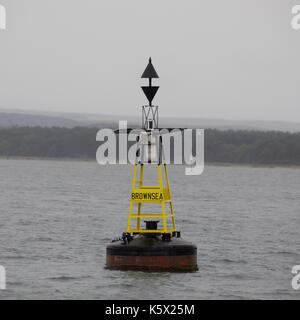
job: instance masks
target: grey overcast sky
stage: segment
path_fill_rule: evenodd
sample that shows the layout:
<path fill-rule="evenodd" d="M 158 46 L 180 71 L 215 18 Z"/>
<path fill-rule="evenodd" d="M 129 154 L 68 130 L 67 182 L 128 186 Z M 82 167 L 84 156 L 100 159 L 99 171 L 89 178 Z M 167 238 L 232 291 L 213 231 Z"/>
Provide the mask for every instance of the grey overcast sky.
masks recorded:
<path fill-rule="evenodd" d="M 138 86 L 144 84 L 140 78 L 150 55 L 160 77 L 157 82 L 161 87 L 154 102 L 160 106 L 160 114 L 166 116 L 208 118 L 300 121 L 300 92 L 299 88 L 300 54 L 300 30 L 296 31 L 291 28 L 291 10 L 300 0 L 151 0 L 0 0 L 7 10 L 7 29 L 0 32 L 0 108 L 68 112 L 139 115 L 141 105 L 147 102 Z"/>

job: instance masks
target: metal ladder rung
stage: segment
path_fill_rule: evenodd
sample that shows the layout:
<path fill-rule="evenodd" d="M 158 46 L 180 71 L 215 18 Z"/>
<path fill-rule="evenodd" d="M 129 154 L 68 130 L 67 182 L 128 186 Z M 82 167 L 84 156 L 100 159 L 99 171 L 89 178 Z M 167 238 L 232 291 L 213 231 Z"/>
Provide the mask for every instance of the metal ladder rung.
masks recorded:
<path fill-rule="evenodd" d="M 165 215 L 161 214 L 131 214 L 130 217 L 131 219 L 136 218 L 158 218 L 163 219 L 165 217 L 169 217 L 174 215 L 170 214 L 163 214 Z"/>

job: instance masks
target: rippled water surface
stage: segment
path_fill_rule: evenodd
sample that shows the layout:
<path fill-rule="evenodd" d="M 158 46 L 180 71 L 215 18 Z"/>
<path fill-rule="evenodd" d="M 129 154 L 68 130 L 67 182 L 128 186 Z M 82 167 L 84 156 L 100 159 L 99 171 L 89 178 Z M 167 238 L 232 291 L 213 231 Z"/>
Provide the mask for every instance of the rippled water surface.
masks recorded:
<path fill-rule="evenodd" d="M 0 292 L 0 299 L 47 299 L 51 298 L 62 299 L 173 299 L 273 299 L 300 299 L 300 292 L 291 288 L 291 267 L 300 263 L 300 169 L 207 166 L 202 176 L 185 176 L 183 167 L 171 167 L 169 172 L 173 194 L 177 225 L 184 239 L 189 239 L 198 246 L 198 256 L 199 272 L 190 274 L 105 271 L 105 247 L 111 239 L 121 234 L 127 223 L 128 201 L 131 183 L 132 167 L 122 166 L 103 167 L 91 162 L 20 160 L 0 160 L 0 264 L 5 266 L 7 274 L 7 289 Z"/>

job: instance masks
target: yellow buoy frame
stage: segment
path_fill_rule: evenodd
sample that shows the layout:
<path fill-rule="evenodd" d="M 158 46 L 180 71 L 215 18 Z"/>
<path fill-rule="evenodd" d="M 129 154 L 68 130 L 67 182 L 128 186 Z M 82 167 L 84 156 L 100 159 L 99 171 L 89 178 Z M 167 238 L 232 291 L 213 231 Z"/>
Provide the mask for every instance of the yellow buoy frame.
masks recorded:
<path fill-rule="evenodd" d="M 127 233 L 158 233 L 160 234 L 176 232 L 176 228 L 170 186 L 168 175 L 167 164 L 157 164 L 157 173 L 159 185 L 153 186 L 147 186 L 143 184 L 144 172 L 144 163 L 134 164 L 134 168 L 132 184 L 132 190 L 129 209 Z M 160 223 L 161 228 L 156 230 L 146 229 L 141 229 L 141 218 L 152 219 L 160 219 L 161 225 Z M 149 204 L 161 204 L 161 213 L 142 213 L 142 205 L 146 205 Z M 137 213 L 133 212 L 134 205 L 137 205 Z M 132 227 L 132 220 L 136 221 L 135 227 Z M 169 204 L 169 210 L 168 214 L 165 209 Z M 137 174 L 139 170 L 139 176 L 137 181 Z M 170 222 L 170 227 L 168 227 L 168 222 Z"/>

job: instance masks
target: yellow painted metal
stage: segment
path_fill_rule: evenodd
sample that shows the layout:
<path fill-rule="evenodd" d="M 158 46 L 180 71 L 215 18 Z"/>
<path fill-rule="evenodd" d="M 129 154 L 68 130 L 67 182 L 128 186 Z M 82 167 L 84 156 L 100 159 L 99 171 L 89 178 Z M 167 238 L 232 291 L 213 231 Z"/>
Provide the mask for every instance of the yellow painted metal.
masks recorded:
<path fill-rule="evenodd" d="M 142 187 L 143 183 L 144 165 L 143 164 L 140 165 L 140 170 L 139 185 L 140 189 Z M 137 229 L 140 229 L 140 224 L 141 216 L 140 218 L 141 212 L 141 205 L 143 204 L 139 203 L 138 204 L 138 210 L 137 225 Z"/>
<path fill-rule="evenodd" d="M 167 166 L 168 165 L 164 164 L 164 168 L 166 180 L 168 193 L 167 197 L 168 196 L 171 200 L 171 193 L 169 181 L 168 175 Z M 172 201 L 169 202 L 169 203 L 171 215 L 172 223 L 173 228 L 176 230 L 176 226 L 175 222 L 173 206 Z"/>
<path fill-rule="evenodd" d="M 146 229 L 131 229 L 131 233 L 158 233 L 160 234 L 165 233 L 164 229 L 158 229 L 154 230 Z M 174 232 L 177 230 L 175 229 L 168 229 L 168 232 Z"/>
<path fill-rule="evenodd" d="M 128 233 L 171 233 L 176 231 L 175 219 L 174 214 L 169 180 L 168 176 L 167 165 L 163 163 L 163 169 L 161 164 L 157 164 L 157 171 L 158 185 L 153 186 L 143 185 L 144 173 L 144 164 L 135 164 L 133 173 L 132 188 L 129 210 L 127 230 Z M 141 229 L 141 219 L 145 219 L 154 219 L 152 218 L 160 219 L 162 229 L 152 230 Z M 161 207 L 161 213 L 142 213 L 142 206 L 149 204 L 159 204 Z M 132 227 L 132 220 L 136 220 L 136 228 Z M 166 203 L 169 206 L 170 212 L 166 213 Z M 132 211 L 137 204 L 137 213 Z M 139 172 L 139 177 L 137 178 L 138 170 Z M 168 225 L 169 221 L 170 228 Z"/>
<path fill-rule="evenodd" d="M 143 218 L 160 218 L 162 217 L 161 213 L 158 214 L 144 213 L 142 215 Z M 131 218 L 137 218 L 141 216 L 138 214 L 133 214 L 132 213 Z M 171 214 L 166 214 L 167 217 L 171 217 Z"/>

